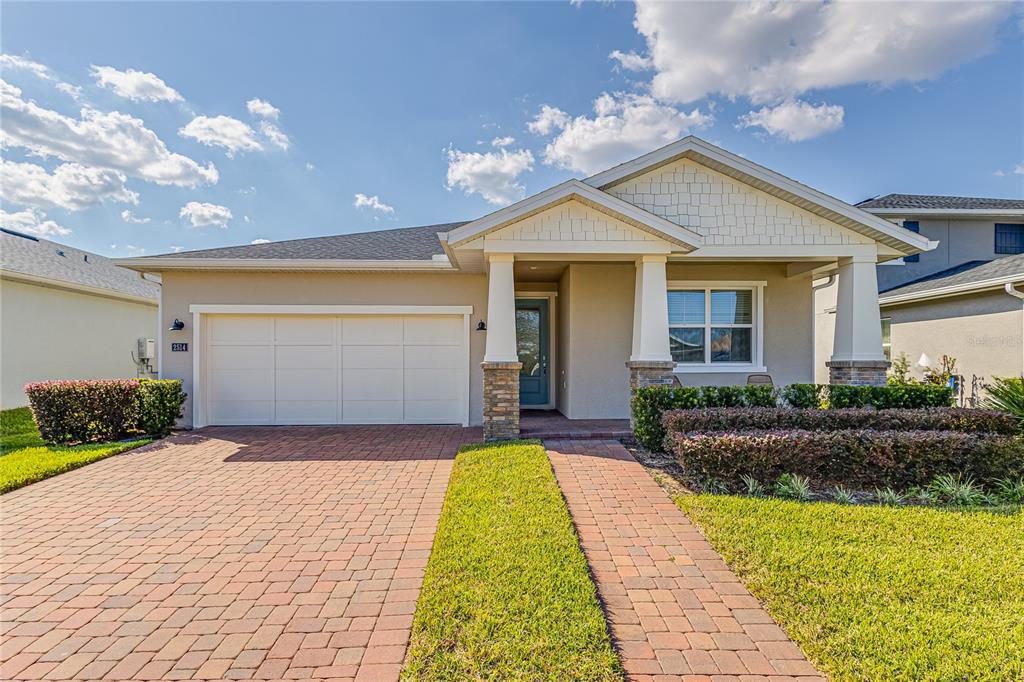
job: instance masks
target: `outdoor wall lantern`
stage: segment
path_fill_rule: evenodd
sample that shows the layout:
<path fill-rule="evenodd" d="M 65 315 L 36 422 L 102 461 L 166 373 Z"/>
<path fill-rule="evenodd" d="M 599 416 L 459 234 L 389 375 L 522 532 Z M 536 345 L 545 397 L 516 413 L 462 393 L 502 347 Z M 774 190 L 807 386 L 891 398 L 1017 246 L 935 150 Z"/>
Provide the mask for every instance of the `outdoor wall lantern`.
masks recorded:
<path fill-rule="evenodd" d="M 485 321 L 481 319 L 478 323 L 477 328 L 476 326 L 476 331 L 486 331 L 487 329 Z"/>
<path fill-rule="evenodd" d="M 171 326 L 167 331 L 179 331 L 184 330 L 185 326 L 184 322 L 179 319 L 175 318 Z"/>

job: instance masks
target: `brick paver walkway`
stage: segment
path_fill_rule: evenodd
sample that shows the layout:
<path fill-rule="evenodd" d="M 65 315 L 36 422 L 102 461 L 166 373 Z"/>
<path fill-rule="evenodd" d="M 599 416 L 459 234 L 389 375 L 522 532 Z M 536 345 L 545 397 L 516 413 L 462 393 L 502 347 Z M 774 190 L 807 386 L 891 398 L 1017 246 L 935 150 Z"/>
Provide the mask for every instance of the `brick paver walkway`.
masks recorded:
<path fill-rule="evenodd" d="M 824 680 L 782 631 L 690 521 L 637 461 L 616 441 L 586 440 L 545 442 L 604 604 L 614 638 L 630 680 Z"/>
<path fill-rule="evenodd" d="M 396 679 L 404 657 L 414 609 L 457 446 L 465 440 L 480 440 L 479 431 L 450 427 L 343 427 L 339 428 L 219 428 L 171 438 L 169 444 L 119 455 L 3 496 L 0 620 L 0 679 L 129 679 L 133 680 L 337 678 Z"/>

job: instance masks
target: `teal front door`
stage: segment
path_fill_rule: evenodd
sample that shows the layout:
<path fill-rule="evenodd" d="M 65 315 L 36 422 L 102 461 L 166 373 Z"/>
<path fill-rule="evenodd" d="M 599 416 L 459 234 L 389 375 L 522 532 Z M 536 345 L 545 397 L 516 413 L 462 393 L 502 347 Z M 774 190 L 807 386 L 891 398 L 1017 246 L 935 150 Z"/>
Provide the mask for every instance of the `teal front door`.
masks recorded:
<path fill-rule="evenodd" d="M 525 406 L 543 406 L 549 404 L 549 316 L 548 301 L 541 299 L 521 299 L 516 301 L 516 332 L 518 357 L 523 366 L 520 371 L 520 405 Z"/>

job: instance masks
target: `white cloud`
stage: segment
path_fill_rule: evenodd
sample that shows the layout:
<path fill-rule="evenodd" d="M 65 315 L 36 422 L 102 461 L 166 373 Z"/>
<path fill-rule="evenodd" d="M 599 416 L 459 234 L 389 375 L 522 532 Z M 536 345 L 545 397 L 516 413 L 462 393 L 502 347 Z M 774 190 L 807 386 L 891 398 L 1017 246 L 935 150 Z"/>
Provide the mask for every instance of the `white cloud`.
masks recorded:
<path fill-rule="evenodd" d="M 255 151 L 263 150 L 262 146 L 256 138 L 254 130 L 247 124 L 237 119 L 221 115 L 215 117 L 197 116 L 185 126 L 179 130 L 179 135 L 194 139 L 207 146 L 218 146 L 227 150 L 227 156 L 232 157 L 236 152 Z"/>
<path fill-rule="evenodd" d="M 264 137 L 272 144 L 287 152 L 290 146 L 290 140 L 287 135 L 280 130 L 277 126 L 267 121 L 260 122 L 260 130 Z"/>
<path fill-rule="evenodd" d="M 530 131 L 539 135 L 548 135 L 555 131 L 564 128 L 572 118 L 567 113 L 556 107 L 544 104 L 536 116 L 533 121 L 529 122 L 527 126 Z"/>
<path fill-rule="evenodd" d="M 147 217 L 141 217 L 137 216 L 130 210 L 123 210 L 120 215 L 123 221 L 128 223 L 139 224 L 145 224 L 151 222 L 151 218 Z"/>
<path fill-rule="evenodd" d="M 192 201 L 187 203 L 179 212 L 179 217 L 189 219 L 192 227 L 198 227 L 215 226 L 223 229 L 227 229 L 227 224 L 233 217 L 232 212 L 226 207 L 210 203 Z"/>
<path fill-rule="evenodd" d="M 515 138 L 512 136 L 506 136 L 502 137 L 496 137 L 491 140 L 491 145 L 494 147 L 505 147 L 509 146 L 515 142 Z"/>
<path fill-rule="evenodd" d="M 250 216 L 246 215 L 243 215 L 243 219 L 246 224 L 251 223 L 251 219 Z"/>
<path fill-rule="evenodd" d="M 251 115 L 266 118 L 277 120 L 280 114 L 280 110 L 264 100 L 258 98 L 254 98 L 246 102 L 247 108 Z"/>
<path fill-rule="evenodd" d="M 1013 171 L 1014 174 L 1023 175 L 1024 175 L 1024 163 L 1021 163 L 1016 165 Z"/>
<path fill-rule="evenodd" d="M 251 241 L 250 244 L 255 245 L 262 244 L 271 243 L 271 240 L 260 238 Z"/>
<path fill-rule="evenodd" d="M 0 67 L 7 69 L 11 69 L 29 71 L 37 77 L 46 80 L 54 80 L 49 68 L 44 65 L 24 57 L 6 54 L 0 54 Z"/>
<path fill-rule="evenodd" d="M 995 44 L 995 32 L 1000 23 L 1014 12 L 1014 3 L 995 2 L 727 2 L 676 3 L 653 0 L 637 0 L 634 25 L 645 38 L 655 72 L 650 93 L 661 100 L 687 104 L 714 93 L 729 97 L 746 96 L 757 104 L 776 103 L 814 89 L 834 88 L 859 83 L 889 84 L 932 79 L 955 65 L 988 53 Z"/>
<path fill-rule="evenodd" d="M 593 102 L 595 117 L 579 116 L 565 123 L 558 134 L 546 147 L 543 154 L 545 163 L 587 174 L 595 173 L 674 141 L 693 130 L 707 126 L 713 121 L 712 116 L 695 109 L 687 113 L 659 102 L 650 96 L 621 93 L 612 94 L 604 93 Z M 538 118 L 544 115 L 543 109 Z"/>
<path fill-rule="evenodd" d="M 642 56 L 633 51 L 627 52 L 623 52 L 619 50 L 614 50 L 609 54 L 609 58 L 617 61 L 620 68 L 631 71 L 645 71 L 651 69 L 653 65 L 652 59 L 649 57 Z"/>
<path fill-rule="evenodd" d="M 184 247 L 180 246 L 173 245 L 168 248 L 170 248 L 172 252 L 177 253 L 182 252 L 183 248 Z"/>
<path fill-rule="evenodd" d="M 792 142 L 804 141 L 843 128 L 844 108 L 840 105 L 821 104 L 816 106 L 800 100 L 788 100 L 774 107 L 763 107 L 759 110 L 750 112 L 740 117 L 737 128 L 760 127 L 772 136 L 781 137 Z"/>
<path fill-rule="evenodd" d="M 43 167 L 33 164 L 2 160 L 0 167 L 0 196 L 6 202 L 23 205 L 47 208 L 57 207 L 72 211 L 79 211 L 99 204 L 104 201 L 137 204 L 139 200 L 138 194 L 128 189 L 125 184 L 127 179 L 123 173 L 114 170 L 83 166 L 75 163 L 68 163 L 57 166 L 51 175 Z"/>
<path fill-rule="evenodd" d="M 58 91 L 66 94 L 76 101 L 81 99 L 82 95 L 82 88 L 65 82 L 60 82 L 55 85 L 55 87 Z"/>
<path fill-rule="evenodd" d="M 154 74 L 130 69 L 123 71 L 107 66 L 98 66 L 92 65 L 91 71 L 99 86 L 111 89 L 119 96 L 135 101 L 161 102 L 159 101 L 173 102 L 182 101 L 183 97 L 175 90 Z"/>
<path fill-rule="evenodd" d="M 306 170 L 311 172 L 312 171 L 316 168 L 314 164 L 307 162 L 305 165 Z"/>
<path fill-rule="evenodd" d="M 390 214 L 394 213 L 394 208 L 382 202 L 377 195 L 369 196 L 362 193 L 356 193 L 354 196 L 354 201 L 353 205 L 357 208 L 369 208 L 372 210 Z"/>
<path fill-rule="evenodd" d="M 22 100 L 20 89 L 0 80 L 0 105 L 2 109 L 3 125 L 0 129 L 0 147 L 21 147 L 38 156 L 51 157 L 86 166 L 112 169 L 157 184 L 193 187 L 206 183 L 216 183 L 220 176 L 212 162 L 204 168 L 188 157 L 170 152 L 163 141 L 139 119 L 119 112 L 103 112 L 84 107 L 78 119 L 41 107 L 33 101 Z"/>
<path fill-rule="evenodd" d="M 30 208 L 12 214 L 0 208 L 0 223 L 3 227 L 24 233 L 42 237 L 61 236 L 71 235 L 71 230 L 63 227 L 52 220 L 47 219 L 44 213 L 35 208 Z"/>
<path fill-rule="evenodd" d="M 516 181 L 521 174 L 533 170 L 534 158 L 529 150 L 520 150 L 512 152 L 504 148 L 494 152 L 481 153 L 477 152 L 465 152 L 449 147 L 446 151 L 448 161 L 447 180 L 448 191 L 458 187 L 468 194 L 478 193 L 489 203 L 496 205 L 505 205 L 522 198 L 525 194 L 525 187 Z"/>

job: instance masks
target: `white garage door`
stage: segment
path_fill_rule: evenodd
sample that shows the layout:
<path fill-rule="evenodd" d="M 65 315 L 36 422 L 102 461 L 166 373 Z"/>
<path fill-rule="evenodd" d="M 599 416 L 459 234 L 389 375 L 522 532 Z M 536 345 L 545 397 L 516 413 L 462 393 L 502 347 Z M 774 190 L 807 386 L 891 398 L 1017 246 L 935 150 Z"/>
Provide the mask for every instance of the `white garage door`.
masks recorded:
<path fill-rule="evenodd" d="M 247 315 L 209 315 L 204 318 L 207 424 L 280 424 L 463 423 L 466 417 L 468 359 L 463 316 L 413 315 L 409 316 Z"/>

